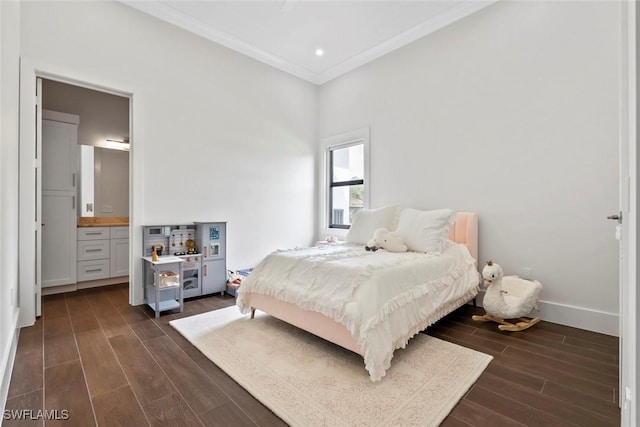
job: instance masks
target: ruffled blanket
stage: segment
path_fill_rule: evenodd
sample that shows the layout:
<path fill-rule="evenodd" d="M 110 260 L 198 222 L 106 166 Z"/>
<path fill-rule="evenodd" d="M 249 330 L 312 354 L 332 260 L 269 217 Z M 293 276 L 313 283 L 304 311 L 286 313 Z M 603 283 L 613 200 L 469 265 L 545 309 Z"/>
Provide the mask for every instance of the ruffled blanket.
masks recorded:
<path fill-rule="evenodd" d="M 302 309 L 319 312 L 344 325 L 360 344 L 366 367 L 372 380 L 377 381 L 384 376 L 396 348 L 403 348 L 411 337 L 445 314 L 443 306 L 462 297 L 471 298 L 476 294 L 479 277 L 472 258 L 464 245 L 453 244 L 439 255 L 410 252 L 393 253 L 382 250 L 369 252 L 359 245 L 331 245 L 274 252 L 265 258 L 242 283 L 236 303 L 244 314 L 252 309 L 246 295 L 252 293 L 267 295 L 296 305 Z"/>

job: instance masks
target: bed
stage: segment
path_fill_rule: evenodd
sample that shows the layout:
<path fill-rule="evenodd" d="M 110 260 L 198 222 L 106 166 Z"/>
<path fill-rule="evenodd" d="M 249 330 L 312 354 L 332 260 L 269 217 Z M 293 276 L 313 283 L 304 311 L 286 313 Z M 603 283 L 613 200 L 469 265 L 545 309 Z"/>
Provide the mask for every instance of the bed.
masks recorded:
<path fill-rule="evenodd" d="M 478 293 L 479 276 L 477 268 L 478 221 L 474 212 L 454 212 L 446 229 L 441 250 L 434 252 L 419 252 L 393 253 L 385 251 L 368 252 L 362 242 L 311 247 L 275 252 L 265 258 L 244 281 L 238 293 L 237 304 L 242 312 L 254 314 L 257 309 L 361 355 L 371 379 L 376 382 L 383 377 L 390 365 L 394 350 L 406 346 L 410 338 L 441 318 L 474 298 Z M 362 230 L 369 234 L 371 228 L 381 224 L 374 221 Z M 395 228 L 398 223 L 387 219 L 388 224 Z"/>

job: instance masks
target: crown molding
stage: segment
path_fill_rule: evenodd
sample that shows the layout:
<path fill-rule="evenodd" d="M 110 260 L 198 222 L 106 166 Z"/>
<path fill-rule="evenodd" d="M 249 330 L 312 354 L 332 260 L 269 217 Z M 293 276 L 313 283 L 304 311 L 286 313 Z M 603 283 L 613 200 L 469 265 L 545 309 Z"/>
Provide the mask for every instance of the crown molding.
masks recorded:
<path fill-rule="evenodd" d="M 228 34 L 208 26 L 196 18 L 191 17 L 165 3 L 158 1 L 147 1 L 119 0 L 121 3 L 150 15 L 233 50 L 314 84 L 321 85 L 384 55 L 478 11 L 498 0 L 480 0 L 468 2 L 461 2 L 458 6 L 443 13 L 393 38 L 386 41 L 320 73 L 313 72 L 290 61 L 261 49 Z"/>
<path fill-rule="evenodd" d="M 479 0 L 477 1 L 460 3 L 458 7 L 449 10 L 392 38 L 337 65 L 330 68 L 324 72 L 315 74 L 315 83 L 319 85 L 323 84 L 363 65 L 430 34 L 484 8 L 498 0 Z"/>

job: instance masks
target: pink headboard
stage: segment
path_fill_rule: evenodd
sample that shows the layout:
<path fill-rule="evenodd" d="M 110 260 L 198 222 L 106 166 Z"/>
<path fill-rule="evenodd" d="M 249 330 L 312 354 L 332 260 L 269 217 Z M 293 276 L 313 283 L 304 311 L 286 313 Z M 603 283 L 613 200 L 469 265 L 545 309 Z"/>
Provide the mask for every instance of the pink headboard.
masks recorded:
<path fill-rule="evenodd" d="M 449 239 L 457 243 L 462 243 L 466 245 L 471 255 L 476 261 L 476 266 L 478 259 L 478 219 L 476 213 L 466 212 L 458 212 L 455 221 L 450 230 L 449 235 Z"/>

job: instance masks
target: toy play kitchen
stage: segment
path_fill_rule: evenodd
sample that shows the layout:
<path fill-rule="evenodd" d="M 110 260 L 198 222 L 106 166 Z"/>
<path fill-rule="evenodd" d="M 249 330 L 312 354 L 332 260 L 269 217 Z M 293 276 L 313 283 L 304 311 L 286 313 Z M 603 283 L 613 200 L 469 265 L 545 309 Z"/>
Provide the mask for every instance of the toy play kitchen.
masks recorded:
<path fill-rule="evenodd" d="M 226 289 L 226 222 L 197 222 L 190 224 L 143 226 L 143 251 L 142 255 L 145 262 L 144 272 L 145 282 L 145 290 L 148 283 L 153 283 L 153 269 L 150 261 L 155 255 L 160 261 L 165 257 L 176 257 L 181 259 L 182 275 L 178 279 L 182 288 L 184 298 L 212 294 L 218 292 L 223 294 Z M 149 301 L 149 291 L 146 296 Z"/>

